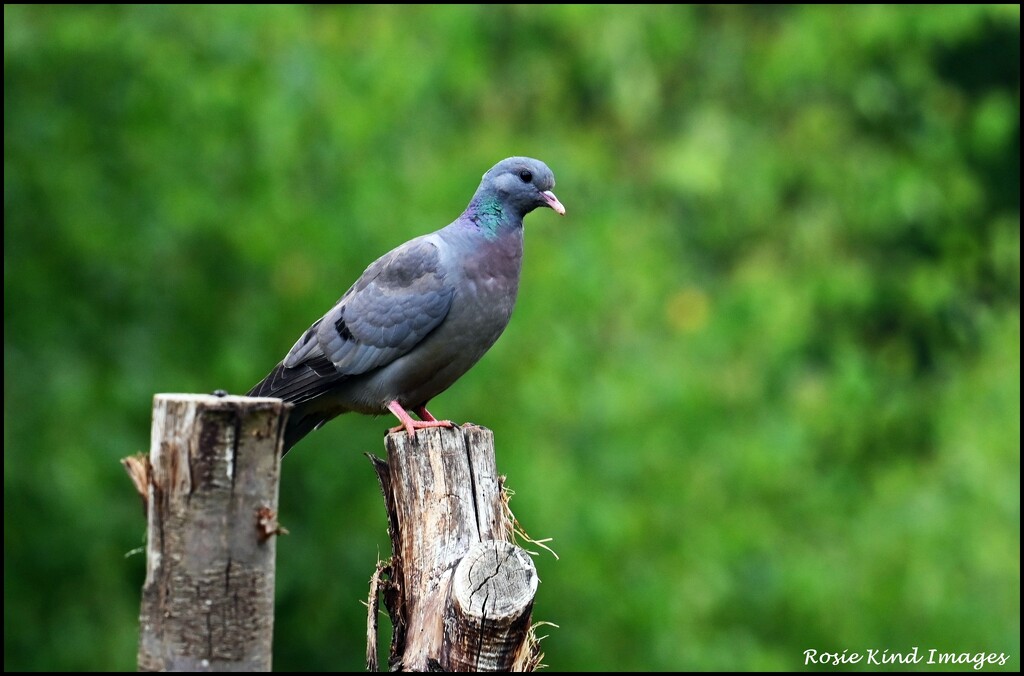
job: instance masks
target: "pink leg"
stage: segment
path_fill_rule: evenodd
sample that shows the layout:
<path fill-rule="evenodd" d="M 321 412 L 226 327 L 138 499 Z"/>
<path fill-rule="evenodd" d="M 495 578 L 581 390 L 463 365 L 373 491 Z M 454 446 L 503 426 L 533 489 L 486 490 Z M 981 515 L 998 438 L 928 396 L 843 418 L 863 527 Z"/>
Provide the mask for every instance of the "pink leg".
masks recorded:
<path fill-rule="evenodd" d="M 417 414 L 422 416 L 424 412 L 427 417 L 420 421 L 415 421 L 411 417 L 399 403 L 398 401 L 393 401 L 388 404 L 388 408 L 399 420 L 402 424 L 388 430 L 391 432 L 395 432 L 404 428 L 411 440 L 415 435 L 415 430 L 419 429 L 435 427 L 455 427 L 454 423 L 447 420 L 440 421 L 435 419 L 426 410 L 424 406 L 416 410 Z"/>
<path fill-rule="evenodd" d="M 414 409 L 413 410 L 422 421 L 436 421 L 436 418 L 428 411 L 424 405 Z"/>
<path fill-rule="evenodd" d="M 445 420 L 439 421 L 427 410 L 425 405 L 413 409 L 421 421 L 430 422 L 436 422 L 440 424 L 437 426 L 450 427 L 458 427 L 459 425 L 449 420 Z"/>

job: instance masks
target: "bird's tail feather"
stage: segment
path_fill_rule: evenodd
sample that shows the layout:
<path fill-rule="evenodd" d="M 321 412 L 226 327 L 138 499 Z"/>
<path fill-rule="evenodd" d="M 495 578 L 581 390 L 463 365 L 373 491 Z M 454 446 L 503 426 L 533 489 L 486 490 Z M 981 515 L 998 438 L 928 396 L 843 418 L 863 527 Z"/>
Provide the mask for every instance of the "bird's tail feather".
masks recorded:
<path fill-rule="evenodd" d="M 286 454 L 294 445 L 312 431 L 333 417 L 333 416 L 318 412 L 310 413 L 304 413 L 297 411 L 293 411 L 293 414 L 290 416 L 284 432 L 284 441 L 282 449 L 282 456 Z"/>
<path fill-rule="evenodd" d="M 337 413 L 326 412 L 312 402 L 328 392 L 347 377 L 338 373 L 331 362 L 322 356 L 292 367 L 287 367 L 280 362 L 268 375 L 248 392 L 247 397 L 272 397 L 281 399 L 294 405 L 285 430 L 283 454 L 315 428 L 333 418 Z"/>

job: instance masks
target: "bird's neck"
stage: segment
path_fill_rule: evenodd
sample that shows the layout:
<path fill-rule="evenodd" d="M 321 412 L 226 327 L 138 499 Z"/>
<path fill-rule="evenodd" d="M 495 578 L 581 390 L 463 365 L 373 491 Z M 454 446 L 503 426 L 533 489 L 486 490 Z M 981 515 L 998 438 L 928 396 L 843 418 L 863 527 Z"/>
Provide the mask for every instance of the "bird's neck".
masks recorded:
<path fill-rule="evenodd" d="M 464 212 L 464 220 L 473 227 L 478 228 L 481 233 L 489 239 L 494 239 L 507 232 L 521 230 L 523 225 L 523 215 L 517 213 L 492 194 L 479 194 L 474 196 L 469 205 Z"/>

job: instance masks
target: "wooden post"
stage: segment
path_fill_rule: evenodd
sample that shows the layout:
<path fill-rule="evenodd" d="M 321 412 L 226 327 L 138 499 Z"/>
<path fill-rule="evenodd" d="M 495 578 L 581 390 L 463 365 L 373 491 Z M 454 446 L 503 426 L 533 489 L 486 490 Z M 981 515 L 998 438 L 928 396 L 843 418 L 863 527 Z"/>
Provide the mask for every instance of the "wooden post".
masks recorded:
<path fill-rule="evenodd" d="M 276 524 L 281 442 L 289 406 L 277 399 L 161 393 L 155 397 L 149 467 L 142 469 L 140 482 L 147 488 L 147 572 L 142 594 L 138 667 L 142 671 L 270 671 L 273 622 Z M 137 465 L 132 479 L 141 473 Z"/>
<path fill-rule="evenodd" d="M 403 431 L 386 436 L 387 462 L 371 456 L 377 471 L 388 512 L 393 551 L 391 563 L 381 566 L 372 581 L 368 629 L 368 667 L 375 671 L 377 595 L 374 590 L 379 587 L 394 627 L 389 668 L 405 671 L 463 671 L 532 670 L 539 657 L 530 633 L 530 616 L 538 579 L 530 556 L 511 542 L 512 528 L 502 496 L 502 478 L 497 474 L 492 433 L 483 427 L 467 426 L 460 429 L 420 429 L 413 440 Z"/>

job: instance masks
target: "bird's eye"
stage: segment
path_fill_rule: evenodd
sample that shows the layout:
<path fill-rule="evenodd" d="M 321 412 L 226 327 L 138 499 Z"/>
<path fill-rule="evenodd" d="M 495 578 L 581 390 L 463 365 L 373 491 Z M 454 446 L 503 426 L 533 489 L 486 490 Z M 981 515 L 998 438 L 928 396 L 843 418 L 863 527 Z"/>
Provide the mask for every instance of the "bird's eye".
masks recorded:
<path fill-rule="evenodd" d="M 529 170 L 523 169 L 518 174 L 520 179 L 525 183 L 531 183 L 533 176 Z"/>

